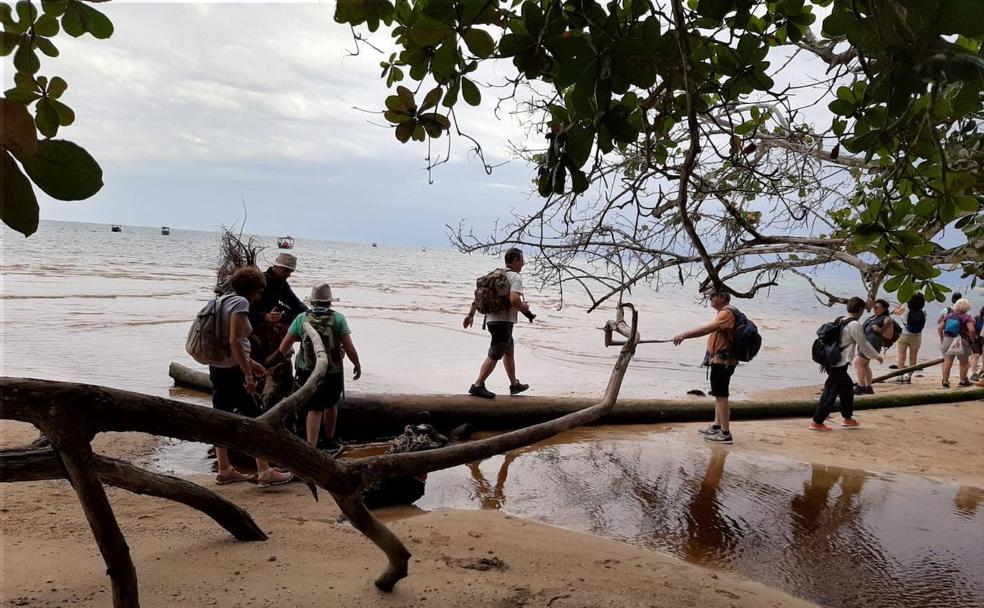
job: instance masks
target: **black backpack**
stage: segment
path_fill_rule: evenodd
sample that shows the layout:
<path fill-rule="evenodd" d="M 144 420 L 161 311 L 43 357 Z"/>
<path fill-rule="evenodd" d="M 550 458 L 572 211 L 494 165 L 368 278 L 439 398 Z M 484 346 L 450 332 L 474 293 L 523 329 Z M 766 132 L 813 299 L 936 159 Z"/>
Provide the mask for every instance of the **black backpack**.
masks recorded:
<path fill-rule="evenodd" d="M 925 326 L 927 318 L 925 311 L 919 310 L 917 311 L 913 310 L 909 310 L 906 319 L 906 330 L 913 334 L 918 334 L 922 332 Z"/>
<path fill-rule="evenodd" d="M 842 330 L 846 324 L 841 316 L 833 321 L 825 323 L 818 328 L 817 337 L 812 344 L 812 359 L 825 371 L 839 363 L 842 353 L 839 343 Z"/>
<path fill-rule="evenodd" d="M 737 360 L 741 362 L 749 362 L 757 355 L 761 348 L 762 343 L 762 339 L 758 331 L 757 326 L 735 307 L 729 307 L 736 320 L 729 357 Z"/>

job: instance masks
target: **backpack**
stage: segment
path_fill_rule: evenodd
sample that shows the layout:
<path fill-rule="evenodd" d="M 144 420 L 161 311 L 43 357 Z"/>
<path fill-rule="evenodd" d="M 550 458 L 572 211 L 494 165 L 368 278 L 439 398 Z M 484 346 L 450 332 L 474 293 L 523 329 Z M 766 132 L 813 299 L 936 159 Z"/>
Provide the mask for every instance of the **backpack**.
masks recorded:
<path fill-rule="evenodd" d="M 886 338 L 882 336 L 882 343 L 883 348 L 887 350 L 897 342 L 901 335 L 902 329 L 901 325 L 897 323 L 894 319 L 891 319 L 891 323 L 893 324 L 893 333 L 891 338 Z"/>
<path fill-rule="evenodd" d="M 812 359 L 825 371 L 839 363 L 842 353 L 839 342 L 842 331 L 846 324 L 841 316 L 833 321 L 822 324 L 817 330 L 817 337 L 812 344 Z"/>
<path fill-rule="evenodd" d="M 186 351 L 197 362 L 206 365 L 216 364 L 228 358 L 231 354 L 231 349 L 222 329 L 221 315 L 222 303 L 234 293 L 223 296 L 209 300 L 197 314 L 193 321 L 186 338 Z"/>
<path fill-rule="evenodd" d="M 909 310 L 906 317 L 905 328 L 909 333 L 918 334 L 923 331 L 927 319 L 925 311 L 921 310 L 917 311 L 913 310 Z"/>
<path fill-rule="evenodd" d="M 307 313 L 306 321 L 310 323 L 321 338 L 323 344 L 328 354 L 328 371 L 341 363 L 341 342 L 336 338 L 333 327 L 334 311 L 327 309 L 325 314 L 313 311 Z M 299 357 L 303 360 L 306 370 L 313 370 L 316 364 L 316 357 L 313 343 L 305 332 L 301 340 Z"/>
<path fill-rule="evenodd" d="M 945 317 L 944 324 L 944 335 L 952 337 L 956 337 L 960 335 L 962 329 L 960 319 L 960 315 L 951 312 Z"/>
<path fill-rule="evenodd" d="M 478 311 L 483 314 L 502 312 L 508 311 L 511 307 L 509 300 L 510 283 L 505 270 L 497 269 L 476 279 L 476 288 L 474 294 L 474 302 Z"/>
<path fill-rule="evenodd" d="M 737 360 L 741 362 L 750 362 L 758 353 L 762 344 L 762 338 L 758 331 L 757 326 L 735 307 L 729 307 L 730 311 L 735 315 L 735 326 L 733 334 L 729 357 Z"/>

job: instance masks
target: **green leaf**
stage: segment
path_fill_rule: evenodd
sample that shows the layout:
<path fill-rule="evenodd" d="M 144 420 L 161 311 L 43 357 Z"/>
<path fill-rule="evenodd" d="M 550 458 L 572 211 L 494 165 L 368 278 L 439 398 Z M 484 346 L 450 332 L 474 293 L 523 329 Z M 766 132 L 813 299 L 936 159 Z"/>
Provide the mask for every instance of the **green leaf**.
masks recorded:
<path fill-rule="evenodd" d="M 455 78 L 448 87 L 448 90 L 441 104 L 449 108 L 453 107 L 457 101 L 460 88 L 460 78 Z"/>
<path fill-rule="evenodd" d="M 413 134 L 416 125 L 416 121 L 408 121 L 399 124 L 395 130 L 395 136 L 401 143 L 405 143 L 409 141 Z"/>
<path fill-rule="evenodd" d="M 6 56 L 13 52 L 17 47 L 21 40 L 22 36 L 7 31 L 0 32 L 0 56 Z"/>
<path fill-rule="evenodd" d="M 25 105 L 29 105 L 41 97 L 39 93 L 33 91 L 20 88 L 13 88 L 3 92 L 6 98 L 11 101 Z"/>
<path fill-rule="evenodd" d="M 587 190 L 589 186 L 588 180 L 584 172 L 577 168 L 570 168 L 571 186 L 573 192 L 579 194 Z"/>
<path fill-rule="evenodd" d="M 42 0 L 42 8 L 44 13 L 57 17 L 61 16 L 64 13 L 68 6 L 68 0 Z"/>
<path fill-rule="evenodd" d="M 54 137 L 57 133 L 60 123 L 58 113 L 47 98 L 41 98 L 36 105 L 35 110 L 36 111 L 35 120 L 39 132 L 46 137 Z"/>
<path fill-rule="evenodd" d="M 57 48 L 49 39 L 37 37 L 39 38 L 35 38 L 35 44 L 40 51 L 49 57 L 56 57 L 60 54 Z"/>
<path fill-rule="evenodd" d="M 954 196 L 954 202 L 958 212 L 973 212 L 978 211 L 980 204 L 977 197 L 969 195 Z"/>
<path fill-rule="evenodd" d="M 11 152 L 19 158 L 23 158 L 34 154 L 38 145 L 37 134 L 34 121 L 27 109 L 24 105 L 5 99 L 0 99 L 0 128 L 0 147 Z"/>
<path fill-rule="evenodd" d="M 113 34 L 114 30 L 112 22 L 101 12 L 79 1 L 78 5 L 80 9 L 80 19 L 83 27 L 97 39 L 107 39 Z"/>
<path fill-rule="evenodd" d="M 461 80 L 461 92 L 464 99 L 470 106 L 478 106 L 481 101 L 481 94 L 477 85 L 468 78 L 462 77 Z"/>
<path fill-rule="evenodd" d="M 454 70 L 458 57 L 458 48 L 452 36 L 444 41 L 438 48 L 432 59 L 431 68 L 431 72 L 435 80 L 440 83 L 445 83 L 449 81 L 454 74 Z"/>
<path fill-rule="evenodd" d="M 37 73 L 40 69 L 40 61 L 31 44 L 21 44 L 15 52 L 13 62 L 16 69 L 21 72 L 26 72 L 32 74 Z"/>
<path fill-rule="evenodd" d="M 906 267 L 912 274 L 912 276 L 918 279 L 930 279 L 933 275 L 934 268 L 931 263 L 925 260 L 917 258 L 909 258 L 904 263 Z"/>
<path fill-rule="evenodd" d="M 57 115 L 59 124 L 62 126 L 69 126 L 74 122 L 75 118 L 74 111 L 67 105 L 55 99 L 49 98 L 49 103 L 55 111 Z"/>
<path fill-rule="evenodd" d="M 580 168 L 585 164 L 590 156 L 594 141 L 595 132 L 593 128 L 576 126 L 570 129 L 567 134 L 566 152 L 567 156 L 574 168 Z"/>
<path fill-rule="evenodd" d="M 87 31 L 83 25 L 81 11 L 79 7 L 80 2 L 70 2 L 62 16 L 61 24 L 64 31 L 71 36 L 77 38 L 81 36 Z"/>
<path fill-rule="evenodd" d="M 8 152 L 2 151 L 0 161 L 0 205 L 0 217 L 7 226 L 27 236 L 31 235 L 37 230 L 39 219 L 39 209 L 36 197 L 30 182 L 22 172 L 13 158 Z"/>
<path fill-rule="evenodd" d="M 429 47 L 435 45 L 453 33 L 453 29 L 448 25 L 444 23 L 430 19 L 424 18 L 410 29 L 408 35 L 409 41 L 418 46 L 423 47 Z"/>
<path fill-rule="evenodd" d="M 436 87 L 426 94 L 420 106 L 418 111 L 421 112 L 437 106 L 441 98 L 442 92 L 441 87 Z"/>
<path fill-rule="evenodd" d="M 490 57 L 494 51 L 495 44 L 493 38 L 488 32 L 477 28 L 473 28 L 464 34 L 464 41 L 469 50 L 476 56 L 483 59 Z"/>
<path fill-rule="evenodd" d="M 901 274 L 891 278 L 884 283 L 883 288 L 888 292 L 893 292 L 897 291 L 907 277 Z"/>
<path fill-rule="evenodd" d="M 847 116 L 852 114 L 855 112 L 856 108 L 855 104 L 840 98 L 838 98 L 831 102 L 828 106 L 832 113 L 842 116 Z"/>
<path fill-rule="evenodd" d="M 58 19 L 53 15 L 47 13 L 38 18 L 34 25 L 34 30 L 36 34 L 47 38 L 57 35 L 59 31 Z"/>
<path fill-rule="evenodd" d="M 56 76 L 49 81 L 47 88 L 47 96 L 56 99 L 60 97 L 67 90 L 68 86 L 67 82 L 60 77 Z"/>
<path fill-rule="evenodd" d="M 734 0 L 699 0 L 696 9 L 697 13 L 703 16 L 716 20 L 723 19 L 727 13 L 734 9 Z"/>
<path fill-rule="evenodd" d="M 43 140 L 38 143 L 38 148 L 34 155 L 24 160 L 24 168 L 31 179 L 40 189 L 53 198 L 64 201 L 81 200 L 91 197 L 99 191 L 103 185 L 102 170 L 94 158 L 83 148 L 72 142 L 64 140 Z"/>
<path fill-rule="evenodd" d="M 391 110 L 384 112 L 384 118 L 385 118 L 392 123 L 396 124 L 400 124 L 408 121 L 412 119 L 410 115 L 404 112 Z"/>

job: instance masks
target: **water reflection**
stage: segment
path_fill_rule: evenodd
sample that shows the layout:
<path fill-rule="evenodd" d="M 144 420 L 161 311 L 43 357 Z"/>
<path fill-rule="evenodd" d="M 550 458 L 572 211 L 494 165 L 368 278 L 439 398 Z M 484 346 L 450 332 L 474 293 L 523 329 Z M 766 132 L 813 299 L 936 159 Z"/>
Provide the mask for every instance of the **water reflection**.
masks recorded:
<path fill-rule="evenodd" d="M 723 567 L 826 606 L 895 607 L 899 606 L 984 607 L 984 517 L 978 509 L 984 490 L 906 476 L 882 476 L 855 470 L 770 458 L 720 446 L 709 447 L 684 433 L 603 428 L 581 429 L 542 444 L 463 467 L 431 474 L 425 496 L 415 504 L 425 510 L 440 507 L 495 509 L 668 552 L 695 563 Z"/>

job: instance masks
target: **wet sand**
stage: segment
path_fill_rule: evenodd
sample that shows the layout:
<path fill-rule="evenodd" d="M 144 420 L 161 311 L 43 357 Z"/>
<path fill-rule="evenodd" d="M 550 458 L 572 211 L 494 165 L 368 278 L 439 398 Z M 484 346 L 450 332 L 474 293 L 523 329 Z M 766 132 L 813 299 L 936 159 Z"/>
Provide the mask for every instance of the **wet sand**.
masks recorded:
<path fill-rule="evenodd" d="M 437 511 L 391 523 L 413 553 L 410 576 L 390 595 L 378 593 L 370 583 L 383 565 L 382 554 L 350 527 L 335 525 L 338 509 L 328 502 L 315 503 L 300 483 L 263 492 L 246 484 L 215 488 L 251 511 L 271 539 L 263 543 L 237 543 L 210 520 L 190 509 L 112 489 L 108 490 L 136 563 L 144 606 L 317 606 L 329 603 L 347 606 L 478 605 L 505 606 L 807 606 L 806 602 L 739 577 L 689 564 L 661 553 L 523 520 L 493 511 Z M 809 434 L 802 419 L 736 423 L 734 450 L 782 455 L 801 461 L 876 471 L 912 473 L 981 488 L 984 484 L 984 456 L 974 440 L 975 429 L 984 428 L 984 402 L 975 402 L 863 412 L 861 430 Z M 65 481 L 2 485 L 3 541 L 3 605 L 110 605 L 108 579 L 73 492 Z M 97 451 L 146 463 L 155 443 L 151 436 L 108 434 L 96 439 Z M 22 445 L 35 437 L 34 429 L 26 425 L 2 422 L 2 446 Z M 781 391 L 783 395 L 816 393 L 816 387 Z M 406 517 L 406 509 L 379 513 L 387 518 Z M 888 384 L 879 391 L 914 390 Z M 205 476 L 194 479 L 214 488 Z"/>

